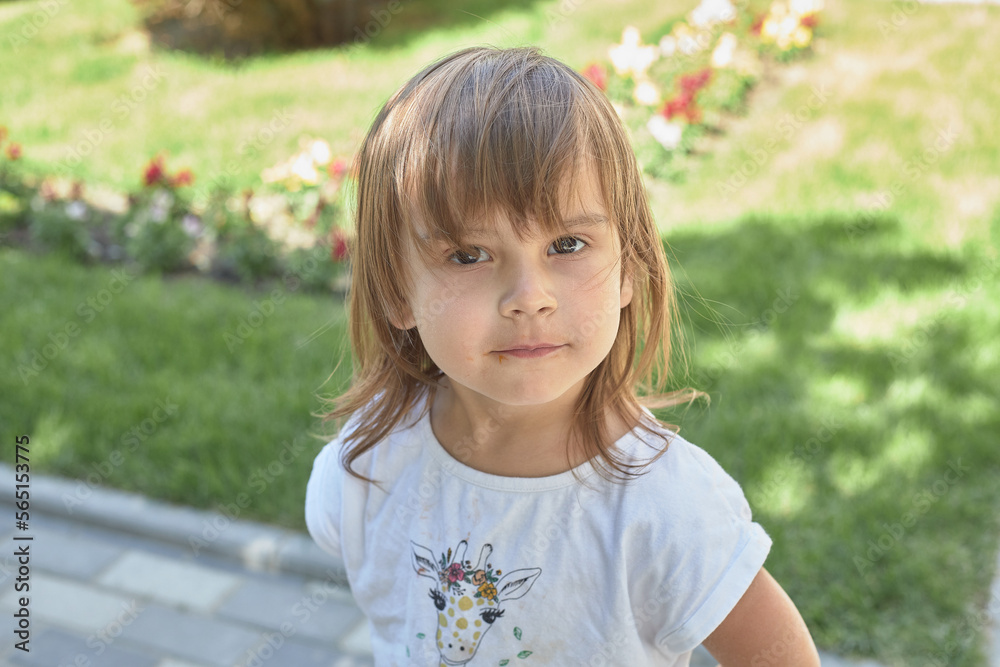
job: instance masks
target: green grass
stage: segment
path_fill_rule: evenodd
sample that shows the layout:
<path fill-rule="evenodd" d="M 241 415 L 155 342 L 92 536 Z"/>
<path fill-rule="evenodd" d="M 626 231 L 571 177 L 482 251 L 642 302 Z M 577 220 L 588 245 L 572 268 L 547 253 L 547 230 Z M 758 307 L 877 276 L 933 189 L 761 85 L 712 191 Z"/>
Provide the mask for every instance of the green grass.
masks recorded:
<path fill-rule="evenodd" d="M 853 219 L 832 217 L 813 221 L 752 216 L 711 230 L 688 230 L 671 235 L 671 246 L 683 268 L 684 312 L 694 349 L 690 365 L 691 383 L 708 391 L 713 402 L 667 417 L 683 425 L 682 434 L 707 449 L 741 482 L 756 516 L 776 541 L 768 563 L 800 608 L 820 644 L 845 652 L 876 655 L 894 665 L 924 664 L 925 652 L 938 653 L 988 601 L 986 588 L 994 569 L 1000 504 L 1000 395 L 996 378 L 1000 369 L 1000 259 L 968 245 L 960 251 L 908 248 L 906 228 L 895 218 L 878 218 L 860 237 L 850 238 Z M 972 643 L 948 656 L 947 665 L 983 665 L 979 647 Z"/>
<path fill-rule="evenodd" d="M 297 293 L 291 280 L 254 293 L 189 277 L 166 280 L 123 273 L 118 269 L 79 266 L 55 256 L 38 256 L 0 248 L 0 301 L 4 306 L 0 337 L 12 353 L 2 356 L 0 424 L 30 435 L 32 469 L 85 479 L 85 487 L 112 486 L 141 492 L 170 501 L 208 508 L 233 501 L 239 491 L 249 491 L 253 500 L 245 515 L 302 529 L 303 484 L 319 446 L 323 425 L 310 415 L 320 409 L 316 395 L 337 393 L 349 379 L 349 361 L 328 382 L 346 338 L 345 310 L 341 299 Z M 3 460 L 12 461 L 13 453 L 4 449 Z M 82 488 L 79 500 L 85 500 L 88 488 Z"/>
<path fill-rule="evenodd" d="M 747 116 L 728 120 L 725 135 L 705 141 L 683 184 L 649 183 L 654 210 L 672 248 L 690 347 L 689 381 L 710 394 L 713 402 L 673 416 L 686 437 L 706 448 L 742 483 L 757 517 L 776 540 L 768 567 L 793 596 L 823 649 L 876 657 L 891 665 L 924 665 L 936 654 L 948 665 L 981 665 L 983 650 L 975 614 L 985 608 L 1000 534 L 1000 388 L 1000 279 L 1000 148 L 993 132 L 1000 94 L 983 63 L 1000 56 L 1000 7 L 917 6 L 896 30 L 886 29 L 902 3 L 829 2 L 813 58 L 772 71 L 752 94 Z M 296 293 L 278 284 L 256 293 L 191 278 L 134 277 L 115 295 L 110 270 L 0 248 L 0 339 L 11 353 L 0 358 L 0 423 L 31 434 L 36 468 L 201 507 L 217 507 L 249 489 L 253 499 L 246 516 L 301 529 L 304 486 L 317 441 L 317 392 L 335 394 L 349 380 L 346 366 L 324 385 L 345 345 L 343 305 L 332 297 Z M 26 168 L 51 173 L 106 120 L 112 125 L 68 173 L 115 189 L 135 188 L 142 165 L 158 150 L 170 150 L 170 168 L 192 166 L 201 186 L 219 179 L 234 188 L 257 185 L 260 170 L 288 157 L 303 134 L 325 137 L 340 154 L 351 154 L 380 102 L 421 65 L 464 44 L 537 44 L 576 67 L 601 58 L 627 22 L 649 32 L 687 7 L 645 0 L 562 2 L 424 2 L 407 6 L 368 46 L 252 59 L 237 66 L 189 55 L 151 51 L 143 45 L 133 10 L 125 0 L 83 0 L 66 5 L 15 53 L 9 40 L 41 5 L 27 1 L 0 4 L 0 120 L 25 147 Z M 286 298 L 232 351 L 226 340 L 275 287 Z M 51 344 L 53 354 L 37 375 L 20 373 Z M 938 131 L 952 127 L 955 137 L 932 152 Z M 742 168 L 751 174 L 735 188 L 721 189 Z M 157 413 L 157 404 L 169 399 L 177 404 L 176 414 Z M 290 442 L 292 461 L 279 469 L 282 444 Z M 90 311 L 87 299 L 109 300 L 103 312 Z M 143 90 L 149 66 L 162 78 Z M 760 167 L 746 168 L 772 140 Z"/>

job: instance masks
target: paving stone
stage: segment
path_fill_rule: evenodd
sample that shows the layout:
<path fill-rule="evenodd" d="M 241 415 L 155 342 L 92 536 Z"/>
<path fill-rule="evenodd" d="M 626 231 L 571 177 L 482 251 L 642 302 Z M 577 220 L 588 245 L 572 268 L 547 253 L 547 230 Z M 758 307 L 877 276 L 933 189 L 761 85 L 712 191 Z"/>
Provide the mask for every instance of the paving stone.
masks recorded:
<path fill-rule="evenodd" d="M 297 667 L 329 667 L 339 660 L 345 657 L 334 648 L 296 640 L 294 637 L 285 637 L 278 633 L 268 633 L 262 638 L 247 652 L 242 656 L 239 662 L 235 663 L 234 667 L 253 667 L 259 665 L 285 665 Z"/>
<path fill-rule="evenodd" d="M 344 656 L 334 661 L 330 667 L 374 667 L 374 662 L 372 658 L 368 657 L 348 656 Z"/>
<path fill-rule="evenodd" d="M 186 613 L 152 602 L 133 623 L 125 628 L 123 636 L 133 642 L 158 648 L 168 655 L 217 667 L 229 667 L 260 641 L 260 635 L 241 626 L 199 614 Z"/>
<path fill-rule="evenodd" d="M 128 551 L 96 580 L 102 585 L 127 591 L 139 595 L 148 596 L 157 601 L 184 608 L 205 612 L 209 611 L 241 583 L 241 577 L 205 567 L 192 562 L 180 561 L 157 555 Z"/>
<path fill-rule="evenodd" d="M 124 551 L 121 547 L 111 546 L 93 539 L 81 533 L 69 534 L 47 529 L 41 529 L 36 532 L 35 541 L 38 546 L 32 553 L 32 565 L 44 570 L 68 577 L 84 580 L 90 579 L 121 555 Z"/>
<path fill-rule="evenodd" d="M 41 572 L 32 572 L 31 579 L 30 611 L 32 618 L 48 622 L 55 626 L 78 632 L 85 637 L 96 635 L 110 628 L 112 623 L 121 623 L 135 615 L 137 607 L 142 605 L 136 598 L 100 590 L 77 581 Z M 11 588 L 0 599 L 0 609 L 6 618 L 16 610 L 19 594 Z"/>
<path fill-rule="evenodd" d="M 13 666 L 48 667 L 86 665 L 90 667 L 156 667 L 158 659 L 127 648 L 108 644 L 98 656 L 97 647 L 89 646 L 85 639 L 58 629 L 49 629 L 32 638 L 29 652 L 11 656 L 7 658 Z"/>
<path fill-rule="evenodd" d="M 284 583 L 257 581 L 248 581 L 218 608 L 219 615 L 284 633 L 289 636 L 301 636 L 313 638 L 331 646 L 335 645 L 337 638 L 349 629 L 363 616 L 356 606 L 345 603 L 320 589 L 308 589 L 302 585 L 294 586 Z"/>
<path fill-rule="evenodd" d="M 62 517 L 39 513 L 32 511 L 32 526 L 72 536 L 81 535 L 105 545 L 126 550 L 134 550 L 158 554 L 173 558 L 183 558 L 190 555 L 190 549 L 185 545 L 173 544 L 149 537 L 113 529 L 106 526 L 93 524 Z"/>
<path fill-rule="evenodd" d="M 1 590 L 5 590 L 13 587 L 13 578 L 17 576 L 17 572 L 19 564 L 17 558 L 14 554 L 12 549 L 4 549 L 8 553 L 0 554 L 0 584 L 3 588 Z M 6 545 L 12 544 L 11 540 L 2 543 Z"/>

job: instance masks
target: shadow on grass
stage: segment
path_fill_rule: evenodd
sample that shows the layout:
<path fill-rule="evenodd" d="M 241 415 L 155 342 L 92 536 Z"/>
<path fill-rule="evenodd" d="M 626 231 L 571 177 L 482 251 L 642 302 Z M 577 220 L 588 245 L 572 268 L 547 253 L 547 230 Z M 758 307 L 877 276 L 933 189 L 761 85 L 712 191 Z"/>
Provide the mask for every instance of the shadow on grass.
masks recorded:
<path fill-rule="evenodd" d="M 997 447 L 1000 430 L 1000 355 L 997 275 L 1000 265 L 980 248 L 944 252 L 918 247 L 897 220 L 880 218 L 859 228 L 856 220 L 831 218 L 808 224 L 750 218 L 722 230 L 682 231 L 668 235 L 682 294 L 681 314 L 692 351 L 687 383 L 710 393 L 712 404 L 665 417 L 684 426 L 685 437 L 710 451 L 743 486 L 756 516 L 775 541 L 768 566 L 788 587 L 820 645 L 848 653 L 882 656 L 909 665 L 936 658 L 949 665 L 980 665 L 978 633 L 970 631 L 970 615 L 985 608 L 1000 532 L 1000 454 Z"/>

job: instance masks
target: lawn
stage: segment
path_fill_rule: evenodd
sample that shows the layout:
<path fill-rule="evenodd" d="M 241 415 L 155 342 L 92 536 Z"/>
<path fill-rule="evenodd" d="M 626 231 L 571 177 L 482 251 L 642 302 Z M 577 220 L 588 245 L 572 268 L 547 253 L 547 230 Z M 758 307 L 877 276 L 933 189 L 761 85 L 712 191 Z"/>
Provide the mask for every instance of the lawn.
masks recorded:
<path fill-rule="evenodd" d="M 680 287 L 689 361 L 685 381 L 709 392 L 712 401 L 671 417 L 686 437 L 709 450 L 743 485 L 756 517 L 776 540 L 768 566 L 794 598 L 823 649 L 877 658 L 891 665 L 983 665 L 981 628 L 1000 535 L 1000 279 L 1000 147 L 993 131 L 1000 95 L 986 66 L 1000 55 L 1000 8 L 850 2 L 829 3 L 813 57 L 771 72 L 753 93 L 747 116 L 728 120 L 725 134 L 705 140 L 683 183 L 648 184 Z M 317 394 L 336 394 L 349 380 L 342 299 L 306 293 L 284 280 L 248 289 L 186 277 L 157 278 L 0 247 L 0 339 L 13 354 L 0 357 L 0 423 L 31 434 L 34 469 L 79 478 L 81 501 L 90 485 L 116 486 L 199 507 L 217 508 L 248 488 L 254 497 L 246 516 L 301 529 L 304 483 L 321 441 Z M 690 6 L 646 1 L 489 2 L 407 4 L 366 46 L 252 60 L 239 65 L 148 49 L 129 4 L 121 0 L 83 0 L 61 6 L 34 38 L 8 48 L 41 3 L 0 3 L 0 120 L 25 147 L 27 168 L 78 175 L 93 187 L 136 188 L 142 165 L 158 150 L 169 149 L 172 166 L 192 166 L 201 189 L 215 182 L 235 189 L 258 184 L 259 172 L 296 150 L 300 135 L 323 136 L 343 155 L 351 154 L 377 106 L 418 65 L 465 44 L 537 44 L 576 67 L 601 58 L 628 22 L 648 32 Z"/>

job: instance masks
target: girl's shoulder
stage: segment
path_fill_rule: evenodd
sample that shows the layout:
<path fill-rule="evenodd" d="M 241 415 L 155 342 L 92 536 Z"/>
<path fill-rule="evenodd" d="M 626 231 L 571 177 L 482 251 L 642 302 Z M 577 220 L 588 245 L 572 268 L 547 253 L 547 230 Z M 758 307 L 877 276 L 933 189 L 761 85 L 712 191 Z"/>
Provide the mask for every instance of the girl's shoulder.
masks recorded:
<path fill-rule="evenodd" d="M 628 489 L 622 500 L 638 509 L 642 506 L 652 512 L 688 515 L 698 513 L 723 511 L 749 518 L 750 510 L 741 486 L 708 451 L 656 422 L 650 426 L 653 433 L 640 428 L 633 429 L 623 451 L 633 464 L 642 466 L 640 475 L 626 485 Z"/>

